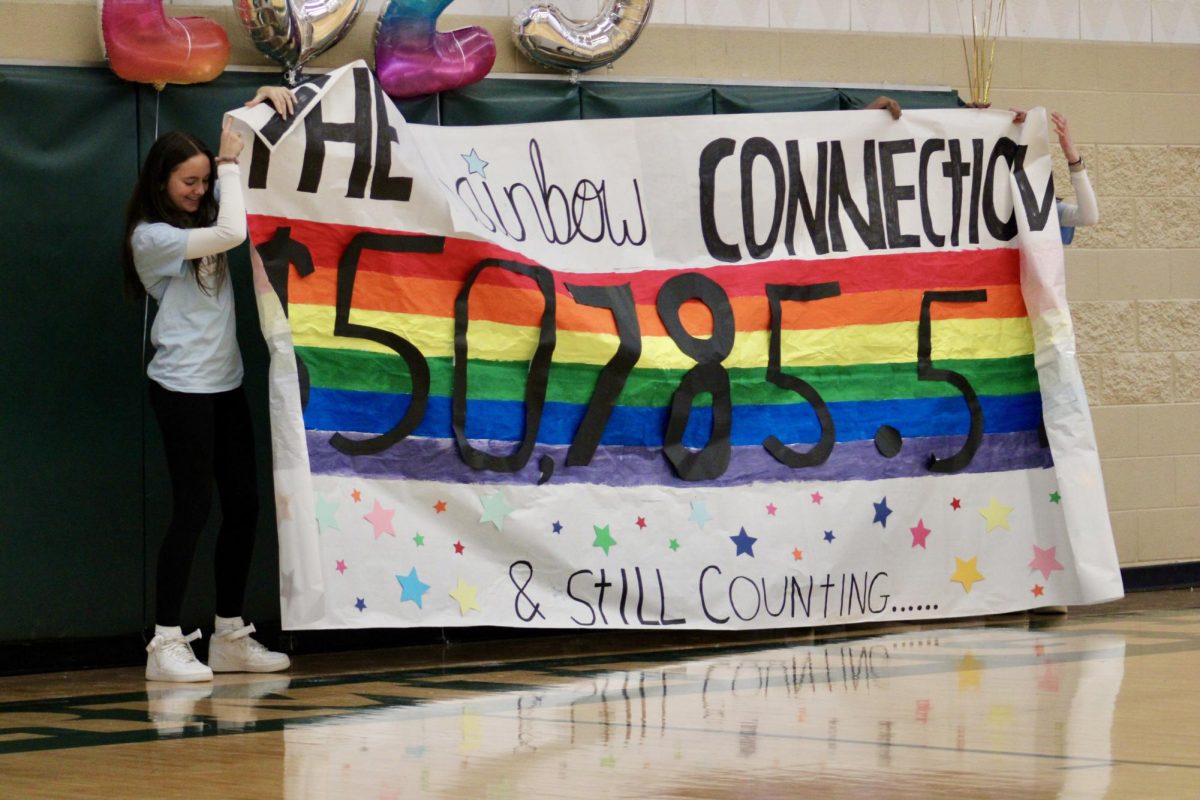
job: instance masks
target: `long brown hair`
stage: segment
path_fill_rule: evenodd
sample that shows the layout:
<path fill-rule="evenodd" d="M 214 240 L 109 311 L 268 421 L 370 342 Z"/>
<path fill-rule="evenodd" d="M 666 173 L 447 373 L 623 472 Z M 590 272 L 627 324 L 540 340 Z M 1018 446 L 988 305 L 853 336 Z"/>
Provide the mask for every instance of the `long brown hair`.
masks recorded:
<path fill-rule="evenodd" d="M 123 248 L 123 285 L 125 297 L 136 302 L 147 294 L 134 264 L 131 238 L 137 225 L 143 222 L 164 222 L 179 228 L 196 228 L 212 226 L 217 218 L 218 206 L 215 195 L 216 177 L 216 166 L 213 154 L 203 142 L 190 134 L 179 131 L 171 131 L 160 136 L 150 148 L 127 206 Z M 177 208 L 168 197 L 166 187 L 171 174 L 180 164 L 198 154 L 203 154 L 208 158 L 210 166 L 210 182 L 196 212 L 190 213 Z M 226 252 L 214 256 L 216 285 L 225 277 L 228 261 Z M 204 292 L 210 292 L 200 272 L 201 259 L 192 259 L 190 263 L 195 280 Z"/>

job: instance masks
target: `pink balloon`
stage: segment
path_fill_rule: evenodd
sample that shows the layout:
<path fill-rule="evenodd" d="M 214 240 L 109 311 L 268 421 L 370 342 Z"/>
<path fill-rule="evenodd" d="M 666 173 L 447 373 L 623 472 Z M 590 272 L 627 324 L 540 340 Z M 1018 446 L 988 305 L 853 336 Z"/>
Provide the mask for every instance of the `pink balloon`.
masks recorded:
<path fill-rule="evenodd" d="M 405 98 L 449 90 L 480 81 L 491 69 L 496 59 L 496 46 L 492 35 L 485 29 L 475 26 L 444 32 L 436 31 L 436 20 L 452 0 L 391 0 L 380 15 L 376 37 L 376 74 L 385 92 L 395 98 Z"/>
<path fill-rule="evenodd" d="M 166 17 L 160 0 L 102 0 L 100 22 L 105 54 L 113 71 L 125 80 L 154 84 L 160 91 L 166 83 L 183 84 L 206 82 L 214 79 L 222 73 L 229 61 L 230 46 L 226 33 L 218 23 L 205 17 Z"/>

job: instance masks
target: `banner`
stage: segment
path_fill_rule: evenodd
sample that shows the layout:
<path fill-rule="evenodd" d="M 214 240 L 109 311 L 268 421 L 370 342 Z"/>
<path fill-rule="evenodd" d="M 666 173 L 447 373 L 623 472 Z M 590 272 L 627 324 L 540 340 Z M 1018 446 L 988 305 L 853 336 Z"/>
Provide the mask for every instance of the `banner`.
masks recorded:
<path fill-rule="evenodd" d="M 1043 110 L 1014 127 L 1009 113 L 961 109 L 906 112 L 898 122 L 873 111 L 580 121 L 471 128 L 408 126 L 360 61 L 300 87 L 298 114 L 285 122 L 264 107 L 232 111 L 253 143 L 243 163 L 263 330 L 272 353 L 270 393 L 284 628 L 482 625 L 603 628 L 764 628 L 963 616 L 1114 599 L 1122 589 L 1088 409 L 1074 355 Z"/>

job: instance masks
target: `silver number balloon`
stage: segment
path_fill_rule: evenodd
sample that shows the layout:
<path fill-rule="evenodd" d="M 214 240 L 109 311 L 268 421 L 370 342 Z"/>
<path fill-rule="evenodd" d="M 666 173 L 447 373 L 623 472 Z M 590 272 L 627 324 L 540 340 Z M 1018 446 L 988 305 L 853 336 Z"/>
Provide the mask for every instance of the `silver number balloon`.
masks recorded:
<path fill-rule="evenodd" d="M 242 25 L 259 51 L 283 66 L 285 81 L 290 85 L 297 83 L 302 66 L 339 42 L 349 30 L 367 0 L 232 0 Z"/>
<path fill-rule="evenodd" d="M 514 17 L 513 36 L 516 47 L 531 60 L 545 66 L 575 71 L 585 71 L 609 64 L 623 55 L 635 42 L 649 20 L 654 0 L 608 0 L 604 9 L 593 20 L 579 21 L 565 17 L 553 4 L 534 4 Z"/>

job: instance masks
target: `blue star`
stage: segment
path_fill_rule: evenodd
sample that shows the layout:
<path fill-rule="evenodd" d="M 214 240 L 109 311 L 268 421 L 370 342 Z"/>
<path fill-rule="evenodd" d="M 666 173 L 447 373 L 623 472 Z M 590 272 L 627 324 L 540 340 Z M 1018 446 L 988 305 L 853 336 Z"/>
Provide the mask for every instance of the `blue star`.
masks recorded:
<path fill-rule="evenodd" d="M 560 521 L 555 521 L 552 525 L 553 533 L 557 534 L 561 533 L 563 527 Z"/>
<path fill-rule="evenodd" d="M 421 582 L 414 567 L 407 576 L 395 576 L 402 588 L 401 602 L 408 601 L 414 602 L 419 608 L 423 608 L 422 601 L 423 594 L 430 589 L 429 585 Z"/>
<path fill-rule="evenodd" d="M 478 174 L 486 180 L 485 168 L 489 163 L 481 158 L 473 147 L 469 154 L 459 154 L 466 161 L 468 168 L 468 174 Z"/>
<path fill-rule="evenodd" d="M 356 599 L 355 607 L 361 612 L 366 608 L 365 599 L 360 597 Z"/>
<path fill-rule="evenodd" d="M 832 530 L 828 530 L 824 532 L 824 537 L 823 537 L 826 542 L 832 543 L 836 537 L 835 538 L 834 534 Z"/>
<path fill-rule="evenodd" d="M 737 549 L 734 557 L 744 554 L 754 557 L 753 546 L 757 538 L 749 536 L 743 526 L 740 530 L 738 535 L 729 537 L 731 541 L 735 543 Z"/>
<path fill-rule="evenodd" d="M 694 501 L 691 503 L 692 511 L 689 520 L 697 523 L 702 528 L 712 517 L 707 510 L 706 505 L 703 501 Z"/>
<path fill-rule="evenodd" d="M 887 505 L 885 496 L 879 503 L 873 503 L 875 515 L 872 523 L 879 522 L 882 527 L 886 528 L 886 523 L 887 517 L 893 512 Z"/>

